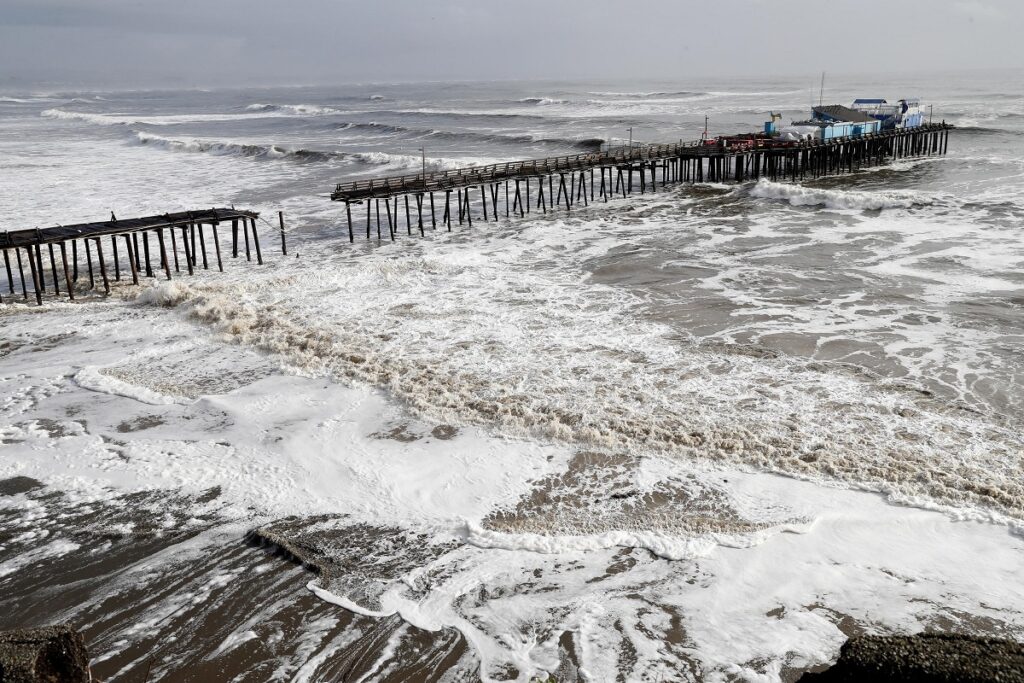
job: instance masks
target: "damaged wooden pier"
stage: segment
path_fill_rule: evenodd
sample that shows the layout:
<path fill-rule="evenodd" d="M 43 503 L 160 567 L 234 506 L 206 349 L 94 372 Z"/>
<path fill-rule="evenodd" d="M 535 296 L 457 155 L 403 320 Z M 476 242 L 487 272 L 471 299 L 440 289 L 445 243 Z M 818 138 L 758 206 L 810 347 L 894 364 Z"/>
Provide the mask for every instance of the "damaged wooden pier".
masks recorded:
<path fill-rule="evenodd" d="M 16 294 L 14 271 L 16 267 L 22 297 L 28 302 L 30 283 L 37 303 L 42 304 L 42 298 L 48 289 L 57 297 L 64 293 L 73 301 L 81 274 L 80 265 L 87 269 L 89 290 L 96 290 L 98 277 L 106 294 L 111 290 L 110 280 L 120 281 L 123 274 L 138 285 L 140 276 L 153 278 L 162 271 L 167 280 L 184 268 L 190 276 L 200 267 L 210 269 L 214 257 L 218 270 L 224 271 L 219 224 L 231 223 L 231 257 L 238 258 L 241 232 L 246 260 L 251 261 L 254 253 L 257 263 L 262 264 L 263 259 L 256 227 L 257 212 L 223 208 L 212 209 L 119 220 L 112 215 L 109 221 L 0 233 L 0 242 L 8 284 L 8 297 Z M 123 262 L 119 250 L 119 241 L 123 243 L 125 258 Z M 110 250 L 104 251 L 104 242 L 107 237 Z"/>
<path fill-rule="evenodd" d="M 375 228 L 377 240 L 383 239 L 382 224 L 387 226 L 387 235 L 393 242 L 400 229 L 401 207 L 409 237 L 415 230 L 424 237 L 426 221 L 435 230 L 439 221 L 451 232 L 453 220 L 473 226 L 473 190 L 479 195 L 478 219 L 498 221 L 502 196 L 505 217 L 524 216 L 532 210 L 571 209 L 582 200 L 584 207 L 594 201 L 656 190 L 659 183 L 740 182 L 764 178 L 775 181 L 793 181 L 855 171 L 897 159 L 946 154 L 951 126 L 944 122 L 853 137 L 785 142 L 753 134 L 729 136 L 679 144 L 653 145 L 436 172 L 370 179 L 338 184 L 330 197 L 345 204 L 350 242 L 356 237 L 351 205 L 365 205 L 365 233 L 369 240 Z M 456 194 L 456 207 L 452 207 L 452 193 Z"/>

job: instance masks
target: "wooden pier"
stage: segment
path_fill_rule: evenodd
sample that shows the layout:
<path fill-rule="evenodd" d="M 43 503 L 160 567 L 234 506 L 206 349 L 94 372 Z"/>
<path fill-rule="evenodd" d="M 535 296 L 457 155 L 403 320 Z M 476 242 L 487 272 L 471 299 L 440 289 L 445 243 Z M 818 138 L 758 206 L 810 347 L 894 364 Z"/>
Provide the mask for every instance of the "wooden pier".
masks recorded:
<path fill-rule="evenodd" d="M 794 181 L 856 171 L 895 159 L 946 154 L 951 126 L 944 122 L 908 129 L 898 129 L 859 137 L 783 142 L 755 134 L 728 136 L 709 141 L 644 146 L 568 156 L 512 162 L 440 172 L 369 179 L 338 184 L 330 198 L 344 202 L 350 242 L 356 238 L 351 205 L 365 205 L 365 238 L 396 240 L 404 213 L 407 235 L 425 236 L 426 225 L 435 230 L 439 222 L 451 232 L 453 220 L 473 226 L 474 191 L 479 197 L 477 219 L 498 221 L 499 215 L 524 217 L 531 209 L 546 212 L 563 207 L 568 212 L 582 200 L 583 204 L 657 190 L 658 183 L 740 182 L 765 178 L 775 181 Z M 456 207 L 452 207 L 452 193 L 456 194 Z"/>
<path fill-rule="evenodd" d="M 80 278 L 87 272 L 89 290 L 97 290 L 97 278 L 106 294 L 111 290 L 111 280 L 120 281 L 123 274 L 138 285 L 140 277 L 155 277 L 162 274 L 169 280 L 183 269 L 191 276 L 200 267 L 210 269 L 214 261 L 220 272 L 224 271 L 219 224 L 231 223 L 231 257 L 238 258 L 241 232 L 246 260 L 263 264 L 263 259 L 256 224 L 258 212 L 213 207 L 212 209 L 119 220 L 112 215 L 111 221 L 5 232 L 0 234 L 0 242 L 8 284 L 8 297 L 16 297 L 15 268 L 21 296 L 27 302 L 30 298 L 30 287 L 35 299 L 40 305 L 48 289 L 55 296 L 66 294 L 73 301 Z M 119 242 L 124 242 L 124 261 L 119 253 Z M 104 242 L 107 237 L 110 249 L 105 253 Z"/>

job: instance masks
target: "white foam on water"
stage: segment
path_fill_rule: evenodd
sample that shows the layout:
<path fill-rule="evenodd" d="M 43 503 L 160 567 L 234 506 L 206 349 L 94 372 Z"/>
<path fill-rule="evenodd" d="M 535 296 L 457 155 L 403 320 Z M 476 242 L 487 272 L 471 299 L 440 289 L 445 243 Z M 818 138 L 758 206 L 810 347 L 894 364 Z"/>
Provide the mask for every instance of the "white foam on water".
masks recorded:
<path fill-rule="evenodd" d="M 878 210 L 896 208 L 908 208 L 932 204 L 934 199 L 916 192 L 904 191 L 882 191 L 862 192 L 830 189 L 810 188 L 798 185 L 779 183 L 761 179 L 749 191 L 751 197 L 783 200 L 795 206 L 822 206 L 832 209 Z"/>
<path fill-rule="evenodd" d="M 81 387 L 95 391 L 122 396 L 153 405 L 162 405 L 181 402 L 187 399 L 170 396 L 153 391 L 145 387 L 132 384 L 102 373 L 100 368 L 92 366 L 87 366 L 76 373 L 74 377 L 76 383 Z"/>

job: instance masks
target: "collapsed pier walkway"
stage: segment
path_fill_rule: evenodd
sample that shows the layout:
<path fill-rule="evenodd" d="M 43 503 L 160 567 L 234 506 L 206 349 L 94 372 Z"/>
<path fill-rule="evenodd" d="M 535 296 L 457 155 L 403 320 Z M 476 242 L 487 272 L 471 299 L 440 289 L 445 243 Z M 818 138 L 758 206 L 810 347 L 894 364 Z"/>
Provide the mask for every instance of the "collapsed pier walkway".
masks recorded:
<path fill-rule="evenodd" d="M 435 230 L 439 221 L 451 232 L 453 222 L 473 224 L 473 190 L 479 195 L 478 219 L 498 221 L 502 206 L 506 218 L 539 210 L 571 209 L 582 200 L 584 206 L 599 199 L 606 202 L 615 197 L 656 190 L 659 183 L 740 182 L 765 178 L 775 181 L 816 178 L 880 165 L 894 159 L 947 154 L 950 125 L 945 122 L 854 137 L 787 142 L 751 135 L 724 136 L 715 140 L 637 147 L 436 172 L 369 179 L 337 184 L 330 199 L 344 202 L 350 243 L 356 238 L 351 205 L 365 205 L 365 238 L 370 239 L 375 226 L 377 240 L 384 239 L 381 226 L 386 224 L 386 236 L 394 241 L 400 228 L 400 197 L 403 201 L 407 236 L 415 230 L 425 237 L 425 220 Z M 451 203 L 453 192 L 457 196 L 454 211 Z"/>
<path fill-rule="evenodd" d="M 229 222 L 231 227 L 231 256 L 238 258 L 240 230 L 243 239 L 246 261 L 251 261 L 254 252 L 257 264 L 263 264 L 263 259 L 256 227 L 257 212 L 230 208 L 211 209 L 119 220 L 112 216 L 110 221 L 4 232 L 0 232 L 0 242 L 7 279 L 7 297 L 16 296 L 14 271 L 16 267 L 22 297 L 28 302 L 30 284 L 37 303 L 42 304 L 42 298 L 48 289 L 57 297 L 64 293 L 73 301 L 80 277 L 87 270 L 90 291 L 96 289 L 98 276 L 106 293 L 111 291 L 110 278 L 120 282 L 123 273 L 138 285 L 140 274 L 151 278 L 161 271 L 169 281 L 173 271 L 180 274 L 183 268 L 191 275 L 200 267 L 210 270 L 212 261 L 207 245 L 212 246 L 217 268 L 223 273 L 224 267 L 218 226 Z M 123 242 L 126 257 L 123 266 L 119 251 L 119 241 Z M 104 238 L 109 238 L 109 252 L 104 253 Z M 155 252 L 156 270 L 151 259 L 151 252 Z M 179 237 L 182 245 L 181 255 L 178 246 Z"/>

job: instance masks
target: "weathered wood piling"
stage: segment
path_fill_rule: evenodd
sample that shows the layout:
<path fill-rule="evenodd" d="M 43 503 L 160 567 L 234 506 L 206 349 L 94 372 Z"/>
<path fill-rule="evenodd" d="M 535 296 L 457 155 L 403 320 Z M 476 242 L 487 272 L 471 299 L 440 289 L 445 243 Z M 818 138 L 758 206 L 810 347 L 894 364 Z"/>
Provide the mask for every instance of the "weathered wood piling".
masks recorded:
<path fill-rule="evenodd" d="M 65 294 L 74 301 L 76 292 L 84 286 L 79 284 L 79 254 L 84 253 L 89 290 L 98 290 L 97 276 L 104 293 L 111 292 L 111 279 L 120 282 L 124 269 L 119 248 L 119 237 L 123 242 L 127 271 L 136 286 L 143 274 L 147 279 L 162 276 L 168 280 L 181 272 L 182 262 L 191 276 L 200 266 L 205 270 L 212 268 L 207 245 L 211 241 L 218 271 L 224 272 L 218 226 L 230 221 L 234 243 L 233 257 L 238 257 L 238 230 L 241 225 L 245 239 L 247 260 L 251 260 L 249 245 L 252 239 L 258 265 L 263 263 L 256 223 L 259 215 L 256 211 L 215 208 L 211 209 L 119 220 L 112 214 L 110 221 L 36 229 L 0 232 L 0 242 L 7 279 L 7 299 L 14 299 L 19 284 L 21 299 L 30 301 L 30 283 L 32 296 L 40 306 L 47 291 L 47 274 L 44 266 L 49 265 L 49 278 L 55 298 Z M 283 214 L 279 214 L 282 251 L 286 251 Z M 28 262 L 29 274 L 26 278 L 23 255 Z M 49 254 L 48 264 L 44 263 L 43 249 Z M 0 287 L 0 304 L 6 300 Z M 177 235 L 183 245 L 179 254 Z M 156 243 L 151 245 L 150 235 L 155 235 Z M 109 243 L 109 251 L 104 248 L 104 241 Z M 60 267 L 56 264 L 59 250 Z"/>
<path fill-rule="evenodd" d="M 673 183 L 742 182 L 764 178 L 779 182 L 849 173 L 897 159 L 947 154 L 950 126 L 946 122 L 853 137 L 785 142 L 754 136 L 728 136 L 716 140 L 660 145 L 649 145 L 592 153 L 514 162 L 431 173 L 369 179 L 337 184 L 330 198 L 344 203 L 350 243 L 355 241 L 352 205 L 366 205 L 366 238 L 371 239 L 371 224 L 375 213 L 378 241 L 386 234 L 392 242 L 400 235 L 399 197 L 403 199 L 407 237 L 413 234 L 414 225 L 421 236 L 425 236 L 424 210 L 430 210 L 430 228 L 436 230 L 435 194 L 445 193 L 440 223 L 451 232 L 453 223 L 474 225 L 470 190 L 479 191 L 479 215 L 486 221 L 499 221 L 499 196 L 504 196 L 504 217 L 525 216 L 533 208 L 545 213 L 562 207 L 568 212 L 582 200 L 584 206 L 598 199 L 606 202 L 615 197 L 657 190 L 660 177 L 661 187 Z M 408 197 L 414 197 L 416 217 L 412 216 Z M 457 200 L 457 217 L 451 208 L 452 192 Z M 382 234 L 382 217 L 389 230 Z M 385 215 L 380 214 L 383 200 Z"/>

